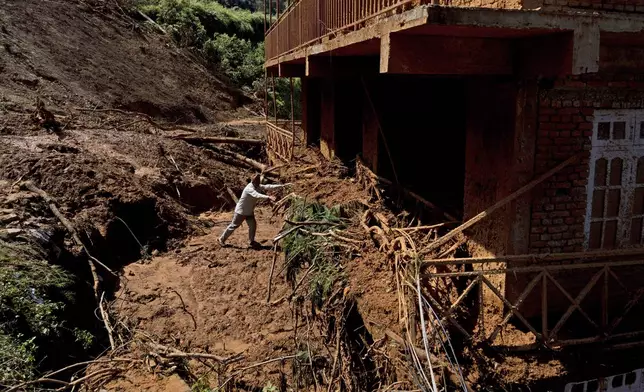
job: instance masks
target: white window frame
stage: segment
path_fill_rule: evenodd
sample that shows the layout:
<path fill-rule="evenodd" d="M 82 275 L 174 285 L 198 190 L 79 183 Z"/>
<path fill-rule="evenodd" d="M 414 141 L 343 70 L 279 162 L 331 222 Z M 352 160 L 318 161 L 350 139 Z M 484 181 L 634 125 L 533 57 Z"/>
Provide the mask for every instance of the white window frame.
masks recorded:
<path fill-rule="evenodd" d="M 615 248 L 622 248 L 639 246 L 630 244 L 631 226 L 632 219 L 640 215 L 634 216 L 632 212 L 636 180 L 637 160 L 644 155 L 644 137 L 640 137 L 644 132 L 640 129 L 644 120 L 644 110 L 637 109 L 622 109 L 620 110 L 597 110 L 594 114 L 592 141 L 589 164 L 589 172 L 587 184 L 587 207 L 584 231 L 585 235 L 584 248 L 589 250 L 591 222 L 605 221 L 605 218 L 592 218 L 592 210 L 595 176 L 595 168 L 597 160 L 604 158 L 608 161 L 607 170 L 605 203 L 608 202 L 609 177 L 611 160 L 615 158 L 622 158 L 622 180 L 619 212 L 618 210 Z M 603 122 L 618 122 L 621 121 L 626 122 L 625 138 L 618 140 L 610 140 L 613 135 L 613 127 L 611 124 L 610 136 L 609 140 L 601 140 L 597 138 L 599 124 Z M 603 229 L 600 243 L 603 244 L 605 233 Z"/>

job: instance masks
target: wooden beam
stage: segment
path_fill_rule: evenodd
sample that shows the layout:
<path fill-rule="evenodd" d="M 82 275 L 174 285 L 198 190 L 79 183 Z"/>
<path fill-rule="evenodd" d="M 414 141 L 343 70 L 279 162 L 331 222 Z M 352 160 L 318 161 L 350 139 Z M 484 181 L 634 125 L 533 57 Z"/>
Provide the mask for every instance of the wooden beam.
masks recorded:
<path fill-rule="evenodd" d="M 377 75 L 379 68 L 379 57 L 375 56 L 307 56 L 306 61 L 306 76 L 311 77 L 357 77 L 371 75 Z"/>
<path fill-rule="evenodd" d="M 304 63 L 300 64 L 288 64 L 280 63 L 278 66 L 278 77 L 301 77 L 305 76 L 305 69 L 306 67 Z"/>
<path fill-rule="evenodd" d="M 509 40 L 490 38 L 456 37 L 443 36 L 388 34 L 381 41 L 380 73 L 404 74 L 451 75 L 508 75 L 513 73 L 513 67 L 511 45 Z"/>

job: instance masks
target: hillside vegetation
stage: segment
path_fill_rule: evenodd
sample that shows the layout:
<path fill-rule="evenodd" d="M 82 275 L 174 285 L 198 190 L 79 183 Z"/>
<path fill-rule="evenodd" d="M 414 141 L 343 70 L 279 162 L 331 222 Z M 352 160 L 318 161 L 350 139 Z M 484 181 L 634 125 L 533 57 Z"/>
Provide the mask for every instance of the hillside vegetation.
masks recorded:
<path fill-rule="evenodd" d="M 264 59 L 264 15 L 255 3 L 231 0 L 225 3 L 233 7 L 229 8 L 214 0 L 138 0 L 135 4 L 138 9 L 150 17 L 167 31 L 178 45 L 190 48 L 207 62 L 209 66 L 219 70 L 234 84 L 259 98 L 263 98 L 265 87 L 265 81 L 263 65 Z M 290 118 L 290 87 L 288 79 L 279 79 L 275 80 L 275 87 L 278 117 Z M 299 116 L 300 84 L 299 79 L 294 84 L 295 115 Z M 272 99 L 272 84 L 268 84 L 269 101 Z M 269 115 L 274 115 L 272 105 L 269 105 Z"/>

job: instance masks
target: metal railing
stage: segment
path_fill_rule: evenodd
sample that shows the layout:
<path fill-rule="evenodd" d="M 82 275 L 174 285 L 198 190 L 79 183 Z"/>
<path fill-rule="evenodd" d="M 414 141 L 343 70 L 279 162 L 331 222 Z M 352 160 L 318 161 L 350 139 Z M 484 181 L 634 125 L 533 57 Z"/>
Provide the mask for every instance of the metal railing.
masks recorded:
<path fill-rule="evenodd" d="M 268 30 L 265 37 L 265 51 L 266 59 L 270 60 L 321 40 L 348 29 L 357 29 L 370 19 L 383 14 L 411 4 L 420 4 L 421 0 L 300 0 L 291 4 L 277 19 Z"/>
<path fill-rule="evenodd" d="M 569 260 L 565 264 L 533 265 L 514 267 L 506 267 L 502 258 L 496 263 L 473 263 L 468 260 L 430 263 L 442 271 L 424 275 L 433 291 L 429 298 L 444 322 L 450 324 L 467 338 L 473 341 L 508 349 L 523 349 L 544 346 L 551 348 L 573 345 L 624 340 L 644 335 L 644 321 L 638 313 L 643 306 L 644 286 L 639 282 L 644 275 L 644 253 L 639 257 L 631 256 L 601 257 L 591 261 Z M 517 294 L 510 300 L 499 286 L 499 277 L 507 284 L 512 281 Z M 516 332 L 519 327 L 535 341 L 530 344 L 517 344 Z M 473 302 L 480 310 L 474 327 L 463 318 L 469 314 Z M 493 322 L 485 322 L 485 316 L 495 307 L 502 310 Z M 463 271 L 463 265 L 471 264 L 474 270 Z M 532 297 L 529 306 L 525 307 L 528 297 Z M 579 258 L 587 258 L 583 253 L 579 253 Z M 515 320 L 515 326 L 510 326 L 510 320 Z M 524 283 L 517 287 L 516 281 Z"/>

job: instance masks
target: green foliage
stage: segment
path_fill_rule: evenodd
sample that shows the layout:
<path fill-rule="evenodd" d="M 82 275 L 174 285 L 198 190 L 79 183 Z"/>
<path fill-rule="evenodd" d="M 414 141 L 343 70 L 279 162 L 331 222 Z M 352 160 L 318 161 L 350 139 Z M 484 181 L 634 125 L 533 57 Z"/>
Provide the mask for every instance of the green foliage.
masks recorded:
<path fill-rule="evenodd" d="M 267 90 L 268 94 L 268 105 L 269 117 L 274 117 L 273 98 L 273 90 L 275 91 L 275 98 L 278 118 L 291 118 L 290 85 L 290 81 L 285 78 L 275 78 L 275 88 L 273 89 L 272 82 L 272 79 L 268 81 L 268 86 Z M 293 81 L 293 105 L 294 117 L 298 120 L 301 116 L 301 82 L 299 78 L 295 78 Z M 253 87 L 254 91 L 264 91 L 264 79 L 262 78 L 255 83 Z"/>
<path fill-rule="evenodd" d="M 334 224 L 331 226 L 323 223 L 319 224 L 307 225 L 305 230 L 295 230 L 284 238 L 282 245 L 285 253 L 286 273 L 288 279 L 294 284 L 296 280 L 297 273 L 307 264 L 311 270 L 311 274 L 309 294 L 309 298 L 315 307 L 321 308 L 324 300 L 330 295 L 337 284 L 343 285 L 345 277 L 341 269 L 340 258 L 341 253 L 338 249 L 333 237 L 322 235 L 311 235 L 311 233 L 323 233 L 329 230 L 329 227 L 342 228 L 345 222 L 342 216 L 342 208 L 336 206 L 329 208 L 317 202 L 309 202 L 300 198 L 294 198 L 288 212 L 289 220 L 296 222 L 321 222 Z"/>
<path fill-rule="evenodd" d="M 254 81 L 263 79 L 264 73 L 263 69 L 264 55 L 264 49 L 263 44 L 253 45 L 249 40 L 243 39 L 223 33 L 221 34 L 217 33 L 203 45 L 206 58 L 213 63 L 218 64 L 219 68 L 236 84 L 240 86 L 252 86 Z"/>
<path fill-rule="evenodd" d="M 258 43 L 263 41 L 264 15 L 260 13 L 237 8 L 228 8 L 214 0 L 147 0 L 137 3 L 141 10 L 157 22 L 169 29 L 179 44 L 186 46 L 196 46 L 200 47 L 204 44 L 207 37 L 211 37 L 217 34 L 227 34 L 232 35 Z"/>
<path fill-rule="evenodd" d="M 262 96 L 268 90 L 269 116 L 275 116 L 273 104 L 273 90 L 275 90 L 277 117 L 282 118 L 291 118 L 291 91 L 289 79 L 276 78 L 275 87 L 270 84 L 265 87 L 264 58 L 264 17 L 262 13 L 249 11 L 256 9 L 251 1 L 233 0 L 223 1 L 224 5 L 214 0 L 138 0 L 135 4 L 145 13 L 165 28 L 179 46 L 191 48 L 201 54 L 207 62 L 217 68 L 237 86 L 246 90 L 254 92 L 256 96 Z M 295 118 L 300 118 L 301 108 L 300 100 L 301 85 L 299 79 L 294 79 L 293 103 Z M 225 5 L 234 7 L 228 9 Z"/>
<path fill-rule="evenodd" d="M 33 339 L 17 339 L 0 331 L 0 385 L 7 382 L 24 381 L 34 378 L 35 372 L 35 359 L 34 354 L 35 348 L 33 343 Z"/>
<path fill-rule="evenodd" d="M 71 276 L 60 268 L 47 263 L 42 255 L 26 245 L 10 244 L 0 241 L 0 381 L 23 380 L 32 377 L 36 371 L 36 363 L 35 358 L 40 346 L 55 345 L 62 337 L 68 333 L 63 314 L 66 303 L 72 302 L 70 288 L 72 284 Z M 78 339 L 82 339 L 81 345 L 87 347 L 92 344 L 93 337 L 86 331 L 76 329 L 74 332 Z"/>
<path fill-rule="evenodd" d="M 206 377 L 200 377 L 191 387 L 191 391 L 194 392 L 216 392 L 220 389 L 216 388 L 211 388 L 208 381 Z"/>
<path fill-rule="evenodd" d="M 271 382 L 267 382 L 267 384 L 262 388 L 262 392 L 279 392 L 279 391 L 278 387 L 273 385 Z"/>

